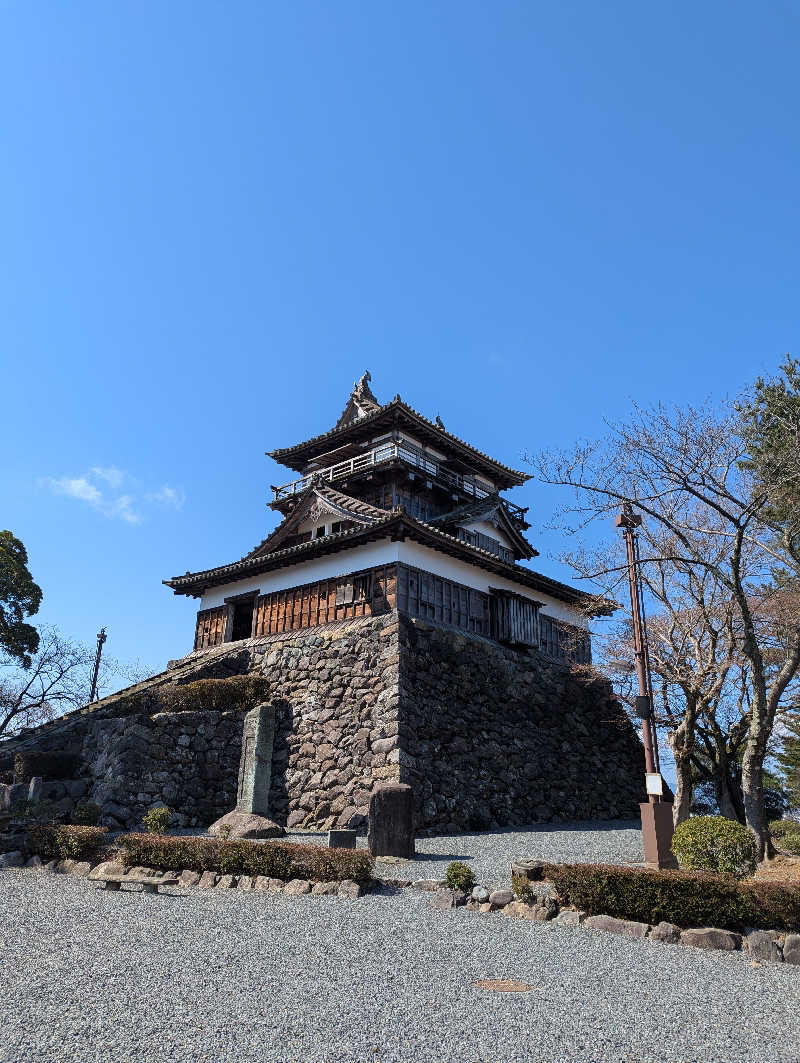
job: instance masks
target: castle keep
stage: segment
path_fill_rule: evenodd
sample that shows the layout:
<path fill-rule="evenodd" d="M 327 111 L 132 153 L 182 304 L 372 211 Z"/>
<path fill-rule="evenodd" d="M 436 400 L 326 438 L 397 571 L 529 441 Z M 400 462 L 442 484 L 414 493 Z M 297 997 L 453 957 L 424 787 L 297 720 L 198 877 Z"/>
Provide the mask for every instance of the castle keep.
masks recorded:
<path fill-rule="evenodd" d="M 644 760 L 638 737 L 605 683 L 585 678 L 573 665 L 590 662 L 589 597 L 522 564 L 537 554 L 526 538 L 526 512 L 502 495 L 528 477 L 482 453 L 397 398 L 380 405 L 365 374 L 355 387 L 335 427 L 323 434 L 270 454 L 297 476 L 272 490 L 271 506 L 282 518 L 276 529 L 240 560 L 165 581 L 174 592 L 199 599 L 193 651 L 152 680 L 0 746 L 0 761 L 17 751 L 68 749 L 75 755 L 77 779 L 62 781 L 65 806 L 76 791 L 101 803 L 108 824 L 133 826 L 150 806 L 164 800 L 185 826 L 204 826 L 234 806 L 241 741 L 242 706 L 161 711 L 153 698 L 160 689 L 196 679 L 259 672 L 269 681 L 275 716 L 269 815 L 289 827 L 363 827 L 373 784 L 391 779 L 412 785 L 419 831 L 475 830 L 552 819 L 636 817 Z"/>
<path fill-rule="evenodd" d="M 446 431 L 440 419 L 430 422 L 397 397 L 383 406 L 375 400 L 367 374 L 359 381 L 333 430 L 269 455 L 301 476 L 273 490 L 272 508 L 284 517 L 278 528 L 245 557 L 230 564 L 164 581 L 177 593 L 201 598 L 193 649 L 399 609 L 406 615 L 429 619 L 509 645 L 538 647 L 554 658 L 589 661 L 590 652 L 585 613 L 588 596 L 516 563 L 537 553 L 525 538 L 526 511 L 502 496 L 501 492 L 525 482 L 529 477 L 496 461 Z"/>

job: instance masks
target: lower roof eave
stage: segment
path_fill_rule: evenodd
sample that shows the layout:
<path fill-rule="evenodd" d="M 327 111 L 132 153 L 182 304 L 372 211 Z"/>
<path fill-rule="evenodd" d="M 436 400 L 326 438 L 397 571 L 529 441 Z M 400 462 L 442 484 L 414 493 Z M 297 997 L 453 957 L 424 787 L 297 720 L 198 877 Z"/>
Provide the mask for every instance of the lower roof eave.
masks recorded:
<path fill-rule="evenodd" d="M 516 564 L 508 562 L 414 518 L 401 511 L 394 511 L 389 519 L 373 525 L 280 550 L 274 553 L 246 559 L 224 566 L 162 581 L 177 594 L 198 598 L 211 587 L 231 583 L 277 569 L 284 568 L 337 552 L 356 548 L 366 543 L 387 538 L 393 541 L 401 541 L 407 538 L 445 554 L 479 567 L 571 605 L 587 605 L 594 596 Z"/>

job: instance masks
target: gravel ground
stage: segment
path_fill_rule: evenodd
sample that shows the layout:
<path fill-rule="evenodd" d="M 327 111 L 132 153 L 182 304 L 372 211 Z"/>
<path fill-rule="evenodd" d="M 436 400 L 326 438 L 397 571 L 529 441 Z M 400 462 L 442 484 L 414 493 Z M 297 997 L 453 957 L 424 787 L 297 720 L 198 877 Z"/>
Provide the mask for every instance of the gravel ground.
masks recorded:
<path fill-rule="evenodd" d="M 384 878 L 443 878 L 448 864 L 455 860 L 463 861 L 472 869 L 476 882 L 489 886 L 509 886 L 510 864 L 515 859 L 541 859 L 564 862 L 601 862 L 619 864 L 643 862 L 641 826 L 638 821 L 613 821 L 591 822 L 585 821 L 576 823 L 536 824 L 514 830 L 416 839 L 417 857 L 412 861 L 378 861 L 375 874 Z M 326 844 L 327 834 L 291 832 L 291 840 Z M 357 844 L 360 848 L 366 846 L 366 838 L 360 837 Z"/>
<path fill-rule="evenodd" d="M 0 871 L 0 1062 L 5 1063 L 167 1063 L 278 1063 L 322 1061 L 329 1063 L 465 1063 L 675 1061 L 796 1063 L 800 1058 L 800 969 L 786 965 L 751 966 L 745 954 L 715 953 L 461 910 L 433 912 L 427 894 L 407 889 L 355 900 L 231 891 L 183 891 L 175 896 L 101 892 L 84 879 L 23 869 Z M 483 978 L 515 979 L 534 986 L 531 992 L 501 995 L 472 986 Z"/>

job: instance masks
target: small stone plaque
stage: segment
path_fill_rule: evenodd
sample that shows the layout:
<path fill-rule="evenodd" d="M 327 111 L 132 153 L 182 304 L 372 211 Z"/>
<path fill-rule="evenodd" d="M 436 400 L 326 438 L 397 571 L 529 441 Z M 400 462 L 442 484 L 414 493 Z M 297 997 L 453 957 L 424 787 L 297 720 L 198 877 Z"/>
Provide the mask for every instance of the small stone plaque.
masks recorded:
<path fill-rule="evenodd" d="M 357 835 L 355 830 L 345 829 L 333 829 L 328 831 L 328 848 L 338 848 L 355 849 L 357 844 Z"/>

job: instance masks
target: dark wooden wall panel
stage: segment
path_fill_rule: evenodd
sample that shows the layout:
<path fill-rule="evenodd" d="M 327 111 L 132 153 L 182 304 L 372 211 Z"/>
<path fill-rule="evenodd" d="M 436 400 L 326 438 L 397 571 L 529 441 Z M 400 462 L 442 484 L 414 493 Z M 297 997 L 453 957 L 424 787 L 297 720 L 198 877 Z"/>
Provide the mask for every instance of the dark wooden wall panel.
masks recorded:
<path fill-rule="evenodd" d="M 228 611 L 227 606 L 223 605 L 215 608 L 199 611 L 197 615 L 197 621 L 194 648 L 196 650 L 207 648 L 222 643 L 225 635 L 225 625 Z"/>

